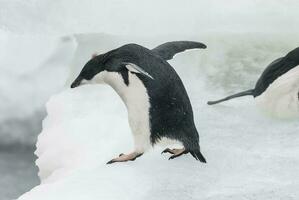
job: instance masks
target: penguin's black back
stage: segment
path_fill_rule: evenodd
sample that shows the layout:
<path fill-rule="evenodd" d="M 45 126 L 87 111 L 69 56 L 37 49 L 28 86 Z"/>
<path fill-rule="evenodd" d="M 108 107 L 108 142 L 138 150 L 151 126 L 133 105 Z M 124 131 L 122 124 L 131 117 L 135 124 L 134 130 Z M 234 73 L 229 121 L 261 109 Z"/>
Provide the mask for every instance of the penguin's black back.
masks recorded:
<path fill-rule="evenodd" d="M 299 65 L 299 48 L 296 48 L 290 52 L 284 57 L 279 58 L 272 62 L 264 71 L 258 80 L 255 87 L 254 92 L 254 97 L 256 97 L 262 94 L 269 86 L 271 84 L 278 78 L 289 71 L 290 70 Z"/>
<path fill-rule="evenodd" d="M 172 66 L 158 55 L 146 48 L 135 44 L 129 44 L 119 48 L 116 52 L 118 56 L 127 59 L 124 61 L 133 63 L 139 66 L 153 77 L 153 79 L 150 78 L 141 74 L 136 74 L 146 87 L 149 96 L 150 106 L 149 114 L 150 116 L 151 140 L 152 144 L 154 144 L 163 137 L 165 137 L 178 140 L 182 142 L 186 148 L 196 149 L 198 146 L 199 137 L 194 123 L 192 107 L 185 88 L 180 78 Z"/>

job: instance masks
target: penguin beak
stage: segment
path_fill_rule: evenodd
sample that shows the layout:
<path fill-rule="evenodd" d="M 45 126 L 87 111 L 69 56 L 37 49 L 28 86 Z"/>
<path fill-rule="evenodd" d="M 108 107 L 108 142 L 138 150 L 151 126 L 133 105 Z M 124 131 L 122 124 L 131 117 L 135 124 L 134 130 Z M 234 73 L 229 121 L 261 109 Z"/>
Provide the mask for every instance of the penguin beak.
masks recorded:
<path fill-rule="evenodd" d="M 80 76 L 76 78 L 75 81 L 73 81 L 72 85 L 71 83 L 71 88 L 74 88 L 80 86 L 81 82 L 83 79 L 84 78 L 81 78 Z"/>

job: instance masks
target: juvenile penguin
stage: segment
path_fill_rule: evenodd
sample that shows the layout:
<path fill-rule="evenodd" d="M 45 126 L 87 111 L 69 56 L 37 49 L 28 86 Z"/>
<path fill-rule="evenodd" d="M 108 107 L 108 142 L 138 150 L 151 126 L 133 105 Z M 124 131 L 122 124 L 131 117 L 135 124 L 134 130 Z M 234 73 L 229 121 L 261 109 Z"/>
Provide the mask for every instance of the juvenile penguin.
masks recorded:
<path fill-rule="evenodd" d="M 167 61 L 173 58 L 175 54 L 189 49 L 202 48 L 203 50 L 207 46 L 199 42 L 183 41 L 170 42 L 165 43 L 151 50 L 136 44 L 128 44 L 100 55 L 94 57 L 87 62 L 78 76 L 71 85 L 71 89 L 87 83 L 105 83 L 109 85 L 116 91 L 123 101 L 127 108 L 130 127 L 134 138 L 134 151 L 128 154 L 120 154 L 119 157 L 110 160 L 107 164 L 118 162 L 131 161 L 142 155 L 149 147 L 154 145 L 164 138 L 175 140 L 181 143 L 184 148 L 180 149 L 165 149 L 162 153 L 167 152 L 173 154 L 169 159 L 175 158 L 184 154 L 189 153 L 197 160 L 204 162 L 206 161 L 200 150 L 199 137 L 197 130 L 195 126 L 191 104 L 183 83 L 174 69 Z"/>
<path fill-rule="evenodd" d="M 272 62 L 264 71 L 258 80 L 256 84 L 254 89 L 247 90 L 224 98 L 216 101 L 208 101 L 208 105 L 212 105 L 235 98 L 244 96 L 249 95 L 254 97 L 258 105 L 262 110 L 275 116 L 282 117 L 290 117 L 298 114 L 299 110 L 299 48 L 298 47 L 290 52 L 285 56 L 277 59 Z"/>

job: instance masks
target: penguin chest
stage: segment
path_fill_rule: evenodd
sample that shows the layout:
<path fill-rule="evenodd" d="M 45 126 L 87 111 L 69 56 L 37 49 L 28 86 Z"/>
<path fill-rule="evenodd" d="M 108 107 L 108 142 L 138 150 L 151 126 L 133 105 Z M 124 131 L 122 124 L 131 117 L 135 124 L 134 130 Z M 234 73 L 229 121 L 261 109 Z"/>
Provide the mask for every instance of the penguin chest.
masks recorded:
<path fill-rule="evenodd" d="M 116 91 L 123 101 L 127 107 L 129 124 L 131 128 L 133 135 L 135 139 L 135 143 L 139 143 L 139 145 L 144 146 L 148 146 L 150 143 L 150 121 L 149 112 L 150 106 L 149 97 L 146 89 L 142 81 L 134 74 L 128 72 L 128 83 L 126 83 L 120 73 L 114 72 L 108 72 L 106 76 L 105 81 L 107 83 Z"/>
<path fill-rule="evenodd" d="M 276 79 L 260 96 L 256 97 L 256 101 L 257 105 L 261 108 L 261 110 L 271 115 L 277 117 L 284 118 L 299 117 L 299 96 L 298 98 L 299 90 L 299 66 L 297 66 Z"/>

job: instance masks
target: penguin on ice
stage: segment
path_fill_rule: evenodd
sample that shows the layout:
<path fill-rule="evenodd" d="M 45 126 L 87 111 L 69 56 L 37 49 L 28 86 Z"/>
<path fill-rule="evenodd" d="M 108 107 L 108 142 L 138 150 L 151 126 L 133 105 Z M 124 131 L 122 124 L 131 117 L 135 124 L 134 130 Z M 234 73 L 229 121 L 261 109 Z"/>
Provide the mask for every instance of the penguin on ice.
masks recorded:
<path fill-rule="evenodd" d="M 253 96 L 256 100 L 258 106 L 264 111 L 274 116 L 285 118 L 291 117 L 298 116 L 299 112 L 299 47 L 290 52 L 285 56 L 277 59 L 270 64 L 264 71 L 258 80 L 256 84 L 254 89 L 247 90 L 224 98 L 216 101 L 208 101 L 208 105 L 212 105 L 235 98 L 244 96 L 248 95 Z"/>
<path fill-rule="evenodd" d="M 136 44 L 128 44 L 100 55 L 94 57 L 87 62 L 78 76 L 71 85 L 71 89 L 90 82 L 92 84 L 105 83 L 111 86 L 118 94 L 126 105 L 128 113 L 129 123 L 134 139 L 134 151 L 128 154 L 121 154 L 107 163 L 108 164 L 133 160 L 142 155 L 149 147 L 154 145 L 164 138 L 178 141 L 183 145 L 183 149 L 165 149 L 162 153 L 169 153 L 173 155 L 168 159 L 175 158 L 184 154 L 189 153 L 197 160 L 204 162 L 206 161 L 200 150 L 198 133 L 194 123 L 193 112 L 191 104 L 185 88 L 180 78 L 174 69 L 167 61 L 173 58 L 174 55 L 185 50 L 199 48 L 203 49 L 207 46 L 199 42 L 185 41 L 177 41 L 165 43 L 151 50 Z"/>

